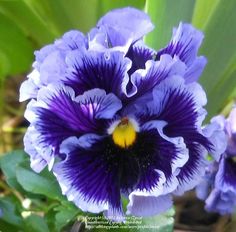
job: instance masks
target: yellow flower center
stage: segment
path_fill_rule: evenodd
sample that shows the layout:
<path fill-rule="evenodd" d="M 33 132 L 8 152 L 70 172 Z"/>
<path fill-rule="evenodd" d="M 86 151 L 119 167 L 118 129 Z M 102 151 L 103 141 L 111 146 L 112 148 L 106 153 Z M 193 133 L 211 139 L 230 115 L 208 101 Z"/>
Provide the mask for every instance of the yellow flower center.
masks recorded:
<path fill-rule="evenodd" d="M 136 138 L 136 131 L 134 126 L 127 117 L 123 117 L 125 118 L 122 118 L 119 124 L 117 125 L 112 133 L 112 138 L 115 144 L 123 148 L 126 148 L 130 146 L 135 142 Z"/>

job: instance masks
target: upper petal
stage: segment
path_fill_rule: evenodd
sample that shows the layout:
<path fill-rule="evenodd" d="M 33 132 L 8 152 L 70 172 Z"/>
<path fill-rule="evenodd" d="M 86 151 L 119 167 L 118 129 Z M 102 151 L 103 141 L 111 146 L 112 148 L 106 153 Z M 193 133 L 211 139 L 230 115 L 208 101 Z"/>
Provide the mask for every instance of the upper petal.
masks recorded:
<path fill-rule="evenodd" d="M 151 31 L 154 27 L 150 20 L 149 16 L 142 11 L 129 7 L 125 7 L 127 8 L 118 9 L 111 11 L 102 17 L 99 21 L 97 25 L 99 27 L 104 27 L 108 36 L 109 41 L 112 47 L 122 45 L 127 43 L 127 42 L 131 44 L 141 38 L 146 34 Z M 119 39 L 122 38 L 122 40 Z"/>
<path fill-rule="evenodd" d="M 196 29 L 190 24 L 180 23 L 178 27 L 179 28 L 174 28 L 172 38 L 169 44 L 164 48 L 158 52 L 157 56 L 159 57 L 164 54 L 170 54 L 172 57 L 177 56 L 185 63 L 189 66 L 191 64 L 192 64 L 195 59 L 197 55 L 198 50 L 202 42 L 203 38 L 203 33 Z"/>
<path fill-rule="evenodd" d="M 82 52 L 76 51 L 72 52 L 68 58 L 67 63 L 69 67 L 67 71 L 67 79 L 66 84 L 72 87 L 76 92 L 76 94 L 81 94 L 85 91 L 95 88 L 103 89 L 108 93 L 113 93 L 119 96 L 125 95 L 123 90 L 125 83 L 127 83 L 129 78 L 127 72 L 131 66 L 131 61 L 127 58 L 123 57 L 122 53 L 118 52 L 98 52 L 92 51 Z"/>
<path fill-rule="evenodd" d="M 161 59 L 159 58 L 164 54 L 168 54 L 172 56 L 173 57 L 177 57 L 187 65 L 187 69 L 185 74 L 185 78 L 188 83 L 192 82 L 197 80 L 201 74 L 206 64 L 206 59 L 203 57 L 197 57 L 198 50 L 202 42 L 203 38 L 204 37 L 202 32 L 194 28 L 191 24 L 181 23 L 180 23 L 178 27 L 179 28 L 174 28 L 172 38 L 169 44 L 164 48 L 157 52 L 157 59 Z"/>
<path fill-rule="evenodd" d="M 33 64 L 33 71 L 27 76 L 28 80 L 23 83 L 20 89 L 20 101 L 24 101 L 30 99 L 36 99 L 38 91 L 41 87 L 46 86 L 51 83 L 58 83 L 63 82 L 65 77 L 66 67 L 66 57 L 72 50 L 79 49 L 87 49 L 87 40 L 85 36 L 81 32 L 74 30 L 75 31 L 70 31 L 64 34 L 61 38 L 56 40 L 53 44 L 47 45 L 39 50 L 40 51 L 35 51 L 35 61 Z"/>

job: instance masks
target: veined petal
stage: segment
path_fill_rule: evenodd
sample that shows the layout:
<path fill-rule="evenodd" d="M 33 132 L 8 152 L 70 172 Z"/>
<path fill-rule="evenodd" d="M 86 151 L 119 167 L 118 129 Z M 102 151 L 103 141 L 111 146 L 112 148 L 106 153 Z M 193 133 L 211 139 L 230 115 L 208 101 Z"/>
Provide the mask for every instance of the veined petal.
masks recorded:
<path fill-rule="evenodd" d="M 189 66 L 195 59 L 197 55 L 198 50 L 202 42 L 203 38 L 203 33 L 194 28 L 191 24 L 181 23 L 180 23 L 178 27 L 179 28 L 174 28 L 173 33 L 172 39 L 171 40 L 167 47 L 163 49 L 158 52 L 158 58 L 163 54 L 170 54 L 172 57 L 177 56 L 185 63 Z"/>
<path fill-rule="evenodd" d="M 173 57 L 177 57 L 183 62 L 186 64 L 187 68 L 185 75 L 186 82 L 190 83 L 190 82 L 194 81 L 198 81 L 197 80 L 201 74 L 205 66 L 207 61 L 204 57 L 197 57 L 198 50 L 202 42 L 203 38 L 203 33 L 194 28 L 192 25 L 184 23 L 180 23 L 178 27 L 179 28 L 174 28 L 172 38 L 169 44 L 164 48 L 157 52 L 157 59 L 161 59 L 159 58 L 164 54 L 168 54 L 172 56 Z"/>
<path fill-rule="evenodd" d="M 69 55 L 67 62 L 69 67 L 70 67 L 67 71 L 67 79 L 66 84 L 72 87 L 76 92 L 76 94 L 80 94 L 86 91 L 94 88 L 98 88 L 103 89 L 108 93 L 113 93 L 119 97 L 124 95 L 123 86 L 127 83 L 129 78 L 127 72 L 131 66 L 131 61 L 127 58 L 123 57 L 122 53 L 118 52 L 100 52 L 88 51 L 84 53 L 78 51 L 74 51 Z"/>
<path fill-rule="evenodd" d="M 110 136 L 99 136 L 95 134 L 84 135 L 79 138 L 71 137 L 64 141 L 61 146 L 60 152 L 66 154 L 67 158 L 55 165 L 54 171 L 60 184 L 64 190 L 63 191 L 69 199 L 73 200 L 82 210 L 90 210 L 83 205 L 88 205 L 97 210 L 96 206 L 101 204 L 105 207 L 102 210 L 108 218 L 123 220 L 123 211 L 121 205 L 121 193 L 126 195 L 132 192 L 134 195 L 151 196 L 160 196 L 163 192 L 167 193 L 167 186 L 165 182 L 172 183 L 172 171 L 178 167 L 184 166 L 181 164 L 174 164 L 176 159 L 180 159 L 180 152 L 182 156 L 184 148 L 180 149 L 181 144 L 175 144 L 173 139 L 166 140 L 158 134 L 158 130 L 148 127 L 148 129 L 138 133 L 137 141 L 131 146 L 125 149 L 121 148 L 114 143 Z M 178 186 L 174 184 L 174 189 Z"/>
<path fill-rule="evenodd" d="M 163 130 L 164 128 L 167 124 L 166 122 L 162 121 L 153 120 L 146 123 L 142 126 L 142 129 L 146 131 L 150 130 L 155 129 L 157 130 L 160 136 L 165 142 L 166 143 L 171 143 L 174 148 L 174 152 L 169 150 L 164 151 L 166 152 L 162 152 L 166 154 L 165 157 L 167 159 L 171 162 L 168 163 L 171 165 L 171 174 L 174 174 L 176 170 L 184 166 L 187 161 L 188 161 L 189 157 L 188 150 L 186 146 L 182 137 L 169 137 L 164 134 Z M 166 165 L 167 162 L 163 162 L 163 165 Z M 162 146 L 167 148 L 167 144 L 164 144 L 166 145 Z M 169 176 L 167 175 L 166 177 L 170 177 L 170 174 Z M 165 175 L 167 174 L 164 171 Z M 158 146 L 160 147 L 160 143 Z M 163 172 L 163 169 L 159 169 L 162 170 Z"/>
<path fill-rule="evenodd" d="M 81 138 L 76 140 L 76 138 L 69 138 L 62 143 L 61 148 L 64 151 L 68 150 L 67 157 L 64 161 L 57 163 L 54 168 L 54 172 L 62 189 L 63 194 L 67 195 L 68 199 L 74 201 L 76 205 L 84 211 L 96 213 L 109 210 L 109 213 L 113 208 L 113 211 L 122 212 L 120 194 L 119 176 L 117 172 L 117 164 L 109 163 L 110 156 L 107 152 L 109 150 L 104 149 L 107 145 L 107 140 L 101 137 L 94 135 L 91 141 L 91 146 L 85 145 L 81 142 Z"/>

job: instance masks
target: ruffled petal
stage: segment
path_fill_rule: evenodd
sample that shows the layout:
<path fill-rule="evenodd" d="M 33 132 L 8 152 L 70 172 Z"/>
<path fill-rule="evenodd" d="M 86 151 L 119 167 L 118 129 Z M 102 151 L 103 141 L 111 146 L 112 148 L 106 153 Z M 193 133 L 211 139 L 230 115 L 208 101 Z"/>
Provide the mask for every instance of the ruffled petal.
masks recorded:
<path fill-rule="evenodd" d="M 35 146 L 35 141 L 37 137 L 37 134 L 34 128 L 33 127 L 29 127 L 26 132 L 24 138 L 24 150 L 30 157 L 30 165 L 32 169 L 36 172 L 41 172 L 50 162 L 48 159 L 49 163 L 41 156 L 39 150 L 38 152 L 38 147 Z"/>
<path fill-rule="evenodd" d="M 123 220 L 123 211 L 121 205 L 121 193 L 126 195 L 132 192 L 133 195 L 146 196 L 159 196 L 168 193 L 168 189 L 174 190 L 178 186 L 174 182 L 172 177 L 175 173 L 176 169 L 183 166 L 188 157 L 187 150 L 181 139 L 169 138 L 163 135 L 162 131 L 163 125 L 156 129 L 157 125 L 155 125 L 155 129 L 150 125 L 146 125 L 142 132 L 138 132 L 137 139 L 133 146 L 124 149 L 114 144 L 110 136 L 99 136 L 95 134 L 90 134 L 84 135 L 79 138 L 71 137 L 64 141 L 61 146 L 60 152 L 66 154 L 67 158 L 55 165 L 54 171 L 61 186 L 68 199 L 72 200 L 83 210 L 93 212 L 98 212 L 97 205 L 103 204 L 104 208 L 100 208 L 108 218 L 118 220 Z M 87 208 L 83 205 L 91 206 L 91 208 Z"/>
<path fill-rule="evenodd" d="M 223 121 L 221 120 L 224 120 L 223 116 L 212 117 L 210 124 L 203 128 L 203 133 L 209 140 L 213 146 L 213 150 L 211 153 L 211 154 L 217 162 L 219 162 L 221 155 L 225 152 L 227 145 L 227 139 L 226 135 L 224 131 Z"/>
<path fill-rule="evenodd" d="M 74 30 L 75 31 L 70 31 L 64 34 L 63 37 L 55 41 L 55 43 L 51 45 L 47 45 L 38 51 L 35 52 L 35 61 L 33 64 L 33 71 L 27 76 L 28 80 L 23 83 L 20 89 L 20 101 L 24 101 L 30 99 L 36 99 L 38 91 L 41 87 L 46 86 L 51 83 L 62 83 L 65 78 L 66 69 L 67 69 L 65 60 L 67 55 L 73 50 L 78 49 L 87 49 L 87 40 L 85 36 L 81 32 Z"/>
<path fill-rule="evenodd" d="M 39 85 L 36 84 L 33 78 L 29 77 L 30 75 L 28 75 L 28 79 L 23 82 L 20 87 L 20 92 L 19 101 L 22 102 L 31 99 L 36 99 L 37 97 L 37 93 L 39 89 Z M 33 75 L 37 75 L 39 74 L 37 70 L 34 70 L 31 74 L 31 77 L 33 73 Z"/>
<path fill-rule="evenodd" d="M 222 154 L 219 164 L 219 168 L 215 178 L 215 187 L 224 192 L 232 192 L 236 194 L 236 163 L 234 160 L 235 157 L 227 156 L 225 153 L 223 156 Z"/>
<path fill-rule="evenodd" d="M 153 130 L 153 129 L 158 131 L 159 137 L 155 144 L 157 145 L 159 152 L 158 150 L 159 155 L 158 155 L 157 159 L 160 163 L 160 166 L 155 167 L 164 172 L 165 176 L 167 179 L 171 177 L 176 171 L 178 169 L 184 166 L 185 164 L 188 160 L 189 159 L 188 150 L 186 146 L 182 137 L 168 137 L 163 133 L 164 128 L 167 124 L 166 122 L 153 120 L 146 123 L 142 126 L 142 130 L 143 130 L 147 132 L 147 134 L 152 134 Z M 169 160 L 169 162 L 166 161 Z"/>
<path fill-rule="evenodd" d="M 189 83 L 193 81 L 197 81 L 203 70 L 205 66 L 207 61 L 206 61 L 205 57 L 197 57 L 198 50 L 202 42 L 203 38 L 203 33 L 195 29 L 192 25 L 183 23 L 180 23 L 178 28 L 174 29 L 172 38 L 169 44 L 164 48 L 157 52 L 157 59 L 161 59 L 159 58 L 164 54 L 168 54 L 172 56 L 173 57 L 177 57 L 187 65 L 187 69 L 184 77 L 185 77 L 186 81 Z"/>
<path fill-rule="evenodd" d="M 214 188 L 206 200 L 205 210 L 212 212 L 217 212 L 223 215 L 228 214 L 232 214 L 236 209 L 236 197 L 234 193 L 230 192 L 222 192 L 222 191 Z"/>
<path fill-rule="evenodd" d="M 130 47 L 126 55 L 131 61 L 132 59 L 132 66 L 128 73 L 131 77 L 132 72 L 133 73 L 139 69 L 145 69 L 145 63 L 149 60 L 154 60 L 155 56 L 156 56 L 156 52 L 152 49 L 146 46 L 142 41 L 138 41 L 138 42 L 134 44 L 131 46 Z"/>
<path fill-rule="evenodd" d="M 151 92 L 154 88 L 164 80 L 174 75 L 183 75 L 185 71 L 185 65 L 181 61 L 171 57 L 171 56 L 167 55 L 163 55 L 160 60 L 161 61 L 156 61 L 148 60 L 145 65 L 145 69 L 138 70 L 132 74 L 131 79 L 132 87 L 131 91 L 126 94 L 131 97 L 133 98 L 129 99 L 129 101 L 131 101 Z"/>
<path fill-rule="evenodd" d="M 70 51 L 78 49 L 87 48 L 88 48 L 88 44 L 87 37 L 81 32 L 77 30 L 73 30 L 66 32 L 61 38 L 55 41 L 55 43 L 54 43 L 56 48 L 61 50 L 64 51 Z"/>

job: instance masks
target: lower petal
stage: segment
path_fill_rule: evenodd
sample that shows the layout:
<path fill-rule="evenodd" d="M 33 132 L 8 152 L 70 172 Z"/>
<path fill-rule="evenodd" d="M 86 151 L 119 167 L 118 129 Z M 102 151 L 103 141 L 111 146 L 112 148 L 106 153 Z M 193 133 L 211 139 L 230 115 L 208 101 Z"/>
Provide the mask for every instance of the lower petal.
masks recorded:
<path fill-rule="evenodd" d="M 120 185 L 117 176 L 116 166 L 114 166 L 114 170 L 109 171 L 109 167 L 107 167 L 104 155 L 104 147 L 107 145 L 103 138 L 95 135 L 90 138 L 91 145 L 89 147 L 88 142 L 84 144 L 85 139 L 70 137 L 61 144 L 61 151 L 65 152 L 67 156 L 66 159 L 56 164 L 53 170 L 56 177 L 62 189 L 64 195 L 66 195 L 68 199 L 74 202 L 80 209 L 94 213 L 98 213 L 106 210 L 107 217 L 121 217 L 122 213 L 120 190 Z"/>

